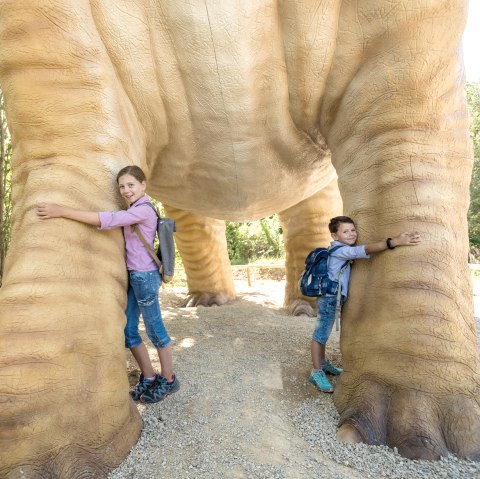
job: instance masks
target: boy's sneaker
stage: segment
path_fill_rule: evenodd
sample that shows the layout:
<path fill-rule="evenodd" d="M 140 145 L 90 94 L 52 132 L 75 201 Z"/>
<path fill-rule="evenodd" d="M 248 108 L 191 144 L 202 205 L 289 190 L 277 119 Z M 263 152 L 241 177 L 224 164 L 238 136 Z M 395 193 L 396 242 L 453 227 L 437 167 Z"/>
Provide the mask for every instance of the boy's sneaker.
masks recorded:
<path fill-rule="evenodd" d="M 166 379 L 161 376 L 157 375 L 158 378 L 154 387 L 149 389 L 143 393 L 140 397 L 140 401 L 143 403 L 155 403 L 163 400 L 169 395 L 174 393 L 180 389 L 180 383 L 178 379 L 174 375 L 174 380 L 169 384 Z"/>
<path fill-rule="evenodd" d="M 332 375 L 339 375 L 344 371 L 342 370 L 344 369 L 335 367 L 329 360 L 326 360 L 326 364 L 322 365 L 322 368 L 324 372 Z"/>
<path fill-rule="evenodd" d="M 141 373 L 139 381 L 129 392 L 130 395 L 134 401 L 139 401 L 142 394 L 143 394 L 155 386 L 160 377 L 157 373 L 154 380 L 145 380 L 143 373 Z"/>
<path fill-rule="evenodd" d="M 309 378 L 309 382 L 313 384 L 316 388 L 323 392 L 329 392 L 327 393 L 333 392 L 334 388 L 333 387 L 328 380 L 325 373 L 322 369 L 314 369 L 311 374 Z"/>

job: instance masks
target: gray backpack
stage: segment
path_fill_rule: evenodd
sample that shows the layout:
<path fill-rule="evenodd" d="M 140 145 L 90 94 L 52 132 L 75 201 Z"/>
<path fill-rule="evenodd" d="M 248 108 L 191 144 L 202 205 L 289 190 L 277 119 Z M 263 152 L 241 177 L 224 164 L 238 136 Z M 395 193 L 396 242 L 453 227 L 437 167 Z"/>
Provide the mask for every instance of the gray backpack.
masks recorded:
<path fill-rule="evenodd" d="M 132 225 L 131 229 L 139 238 L 157 265 L 162 276 L 163 282 L 168 283 L 174 278 L 175 254 L 174 232 L 176 232 L 176 223 L 173 219 L 161 217 L 159 213 L 152 203 L 147 202 L 140 205 L 147 204 L 155 211 L 157 218 L 157 234 L 159 243 L 156 253 L 151 247 L 137 228 L 136 225 Z"/>

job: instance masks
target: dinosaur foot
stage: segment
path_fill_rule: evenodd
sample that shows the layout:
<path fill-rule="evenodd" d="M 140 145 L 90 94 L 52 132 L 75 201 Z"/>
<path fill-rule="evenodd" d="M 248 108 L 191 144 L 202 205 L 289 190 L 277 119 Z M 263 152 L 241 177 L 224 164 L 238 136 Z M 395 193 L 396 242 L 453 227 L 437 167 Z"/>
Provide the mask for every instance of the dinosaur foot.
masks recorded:
<path fill-rule="evenodd" d="M 59 428 L 56 436 L 48 434 L 24 436 L 8 436 L 11 444 L 14 438 L 19 440 L 24 447 L 11 448 L 11 451 L 0 450 L 0 477 L 7 479 L 28 478 L 34 479 L 55 478 L 82 479 L 91 478 L 106 479 L 111 471 L 122 462 L 138 439 L 142 428 L 142 421 L 133 402 L 128 398 L 131 413 L 124 424 L 105 442 L 101 442 L 103 430 L 99 431 L 99 427 L 88 429 L 89 424 L 104 425 L 98 420 L 82 422 L 85 416 L 78 414 L 78 424 L 64 426 L 57 421 L 54 425 Z M 102 412 L 103 407 L 108 408 L 113 406 L 107 402 L 103 405 L 95 404 L 94 410 Z M 59 409 L 65 407 L 67 411 L 70 404 L 56 404 Z M 16 417 L 11 424 L 19 424 Z M 32 431 L 39 424 L 32 424 Z M 82 437 L 80 431 L 84 431 L 86 436 Z M 8 432 L 3 436 L 7 437 Z"/>
<path fill-rule="evenodd" d="M 224 293 L 204 292 L 193 292 L 188 294 L 188 295 L 181 305 L 182 307 L 211 306 L 216 305 L 221 306 L 235 299 L 233 296 Z"/>
<path fill-rule="evenodd" d="M 350 402 L 341 414 L 340 426 L 337 432 L 337 440 L 344 442 L 357 443 L 361 442 L 373 445 L 385 445 L 397 449 L 401 455 L 410 459 L 436 460 L 451 453 L 458 457 L 476 461 L 480 460 L 480 407 L 477 399 L 463 394 L 442 395 L 430 394 L 416 390 L 398 390 L 388 393 L 386 387 L 368 381 L 360 386 L 363 395 Z M 339 391 L 338 385 L 334 398 Z"/>
<path fill-rule="evenodd" d="M 294 316 L 298 316 L 305 315 L 310 317 L 314 317 L 316 315 L 314 306 L 306 300 L 302 299 L 296 299 L 286 305 L 287 311 Z"/>

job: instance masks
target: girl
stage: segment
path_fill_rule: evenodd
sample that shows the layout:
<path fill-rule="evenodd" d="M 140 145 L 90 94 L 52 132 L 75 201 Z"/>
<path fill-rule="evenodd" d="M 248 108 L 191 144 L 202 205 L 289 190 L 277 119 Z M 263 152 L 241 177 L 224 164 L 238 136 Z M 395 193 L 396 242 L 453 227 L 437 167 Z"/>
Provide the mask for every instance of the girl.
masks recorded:
<path fill-rule="evenodd" d="M 128 296 L 126 312 L 127 321 L 125 329 L 125 344 L 133 354 L 141 370 L 140 381 L 130 392 L 132 399 L 146 403 L 152 403 L 160 401 L 170 394 L 178 391 L 180 384 L 173 371 L 173 359 L 171 341 L 163 323 L 159 303 L 158 293 L 161 282 L 161 277 L 156 264 L 139 238 L 130 226 L 135 225 L 148 243 L 153 247 L 157 224 L 157 217 L 154 209 L 149 206 L 149 196 L 145 195 L 146 185 L 146 177 L 139 166 L 128 166 L 118 171 L 117 182 L 121 196 L 127 201 L 129 209 L 113 212 L 90 212 L 50 203 L 41 203 L 36 206 L 37 215 L 42 219 L 63 217 L 95 226 L 102 230 L 123 227 L 126 252 L 126 264 L 128 272 Z M 142 314 L 147 334 L 157 350 L 161 367 L 161 374 L 155 374 L 147 349 L 138 331 L 140 313 Z"/>

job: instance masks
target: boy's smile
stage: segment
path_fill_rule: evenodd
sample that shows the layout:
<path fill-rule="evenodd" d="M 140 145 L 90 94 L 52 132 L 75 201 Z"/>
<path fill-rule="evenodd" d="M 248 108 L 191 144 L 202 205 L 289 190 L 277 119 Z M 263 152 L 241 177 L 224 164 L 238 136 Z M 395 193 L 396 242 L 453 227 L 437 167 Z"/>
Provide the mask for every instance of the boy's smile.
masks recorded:
<path fill-rule="evenodd" d="M 357 234 L 356 229 L 354 224 L 350 223 L 340 223 L 340 224 L 336 233 L 331 233 L 332 238 L 337 241 L 341 242 L 348 245 L 354 245 L 357 239 Z"/>

